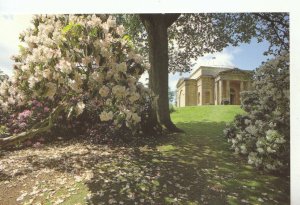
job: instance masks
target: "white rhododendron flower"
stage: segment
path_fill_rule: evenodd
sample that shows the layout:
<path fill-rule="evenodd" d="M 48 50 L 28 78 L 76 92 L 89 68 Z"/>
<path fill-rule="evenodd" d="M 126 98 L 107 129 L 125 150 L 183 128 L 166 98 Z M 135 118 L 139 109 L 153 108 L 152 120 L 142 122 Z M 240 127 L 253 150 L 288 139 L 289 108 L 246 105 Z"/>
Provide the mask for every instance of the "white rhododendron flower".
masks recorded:
<path fill-rule="evenodd" d="M 138 100 L 139 100 L 140 96 L 138 93 L 132 93 L 130 97 L 129 98 L 130 102 L 132 102 L 132 103 Z"/>
<path fill-rule="evenodd" d="M 272 147 L 267 147 L 267 152 L 272 153 L 277 152 L 271 148 Z"/>
<path fill-rule="evenodd" d="M 124 73 L 125 71 L 126 73 L 127 67 L 125 62 L 122 63 L 118 64 L 117 63 L 116 69 L 119 71 Z"/>
<path fill-rule="evenodd" d="M 11 97 L 8 98 L 8 103 L 13 105 L 14 103 L 15 105 L 15 99 Z"/>
<path fill-rule="evenodd" d="M 7 81 L 5 81 L 1 83 L 0 86 L 0 95 L 4 95 L 3 96 L 7 93 L 8 85 Z"/>
<path fill-rule="evenodd" d="M 84 111 L 85 105 L 82 101 L 80 102 L 78 102 L 76 106 L 76 111 L 77 115 L 79 115 Z"/>
<path fill-rule="evenodd" d="M 108 93 L 109 95 L 110 89 L 106 86 L 102 86 L 99 91 L 99 94 L 103 97 L 107 97 Z"/>
<path fill-rule="evenodd" d="M 110 16 L 109 17 L 107 20 L 107 22 L 108 26 L 113 28 L 116 27 L 116 19 L 114 17 Z"/>
<path fill-rule="evenodd" d="M 125 96 L 126 90 L 127 89 L 123 86 L 117 85 L 112 88 L 112 92 L 115 96 L 120 98 Z"/>
<path fill-rule="evenodd" d="M 119 26 L 118 26 L 116 30 L 116 31 L 118 35 L 123 36 L 125 31 L 125 29 L 123 25 Z"/>
<path fill-rule="evenodd" d="M 39 82 L 38 78 L 34 76 L 32 76 L 28 79 L 29 87 L 29 88 L 33 88 L 37 82 Z"/>
<path fill-rule="evenodd" d="M 264 153 L 265 152 L 263 148 L 257 148 L 257 151 L 260 153 Z"/>
<path fill-rule="evenodd" d="M 57 69 L 63 73 L 70 74 L 72 72 L 72 68 L 71 63 L 65 60 L 60 60 L 56 67 L 57 67 Z"/>
<path fill-rule="evenodd" d="M 51 70 L 49 69 L 45 69 L 43 72 L 43 77 L 49 79 L 50 79 L 51 75 Z"/>
<path fill-rule="evenodd" d="M 246 154 L 247 153 L 247 149 L 245 145 L 243 145 L 240 147 L 241 151 L 242 154 Z"/>
<path fill-rule="evenodd" d="M 99 116 L 101 121 L 108 121 L 113 119 L 113 112 L 112 111 L 108 112 L 104 111 L 99 115 L 101 116 Z"/>
<path fill-rule="evenodd" d="M 46 85 L 48 88 L 46 95 L 48 97 L 51 99 L 53 99 L 54 95 L 56 94 L 57 88 L 56 84 L 51 82 L 48 82 Z"/>

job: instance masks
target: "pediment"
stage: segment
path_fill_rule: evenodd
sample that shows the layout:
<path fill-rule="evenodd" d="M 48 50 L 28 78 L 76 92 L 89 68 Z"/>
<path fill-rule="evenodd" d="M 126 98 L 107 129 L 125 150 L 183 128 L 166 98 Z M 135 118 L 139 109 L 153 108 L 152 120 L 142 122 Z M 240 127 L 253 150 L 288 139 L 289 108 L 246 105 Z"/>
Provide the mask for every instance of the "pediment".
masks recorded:
<path fill-rule="evenodd" d="M 243 70 L 236 68 L 232 69 L 219 72 L 218 76 L 219 75 L 221 76 L 226 75 L 242 75 L 251 76 L 253 75 L 253 71 L 247 70 Z"/>

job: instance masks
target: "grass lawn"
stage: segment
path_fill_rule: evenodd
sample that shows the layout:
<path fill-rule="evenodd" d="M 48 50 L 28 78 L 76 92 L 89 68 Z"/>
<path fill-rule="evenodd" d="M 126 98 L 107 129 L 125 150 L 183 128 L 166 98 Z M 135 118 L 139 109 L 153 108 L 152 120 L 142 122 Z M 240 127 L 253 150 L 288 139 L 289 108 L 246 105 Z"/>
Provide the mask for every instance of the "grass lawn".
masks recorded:
<path fill-rule="evenodd" d="M 78 141 L 60 142 L 49 145 L 45 145 L 41 148 L 30 148 L 9 153 L 0 153 L 0 204 L 31 204 L 35 203 L 48 204 L 83 204 L 87 202 L 91 204 L 187 204 L 191 205 L 208 204 L 289 204 L 289 177 L 266 174 L 247 165 L 246 160 L 233 154 L 226 140 L 222 135 L 222 131 L 226 123 L 232 121 L 235 115 L 243 112 L 238 106 L 202 106 L 200 107 L 189 107 L 177 109 L 172 115 L 173 120 L 179 128 L 183 129 L 185 133 L 166 136 L 150 140 L 145 143 L 143 139 L 137 139 L 136 145 L 91 145 Z"/>

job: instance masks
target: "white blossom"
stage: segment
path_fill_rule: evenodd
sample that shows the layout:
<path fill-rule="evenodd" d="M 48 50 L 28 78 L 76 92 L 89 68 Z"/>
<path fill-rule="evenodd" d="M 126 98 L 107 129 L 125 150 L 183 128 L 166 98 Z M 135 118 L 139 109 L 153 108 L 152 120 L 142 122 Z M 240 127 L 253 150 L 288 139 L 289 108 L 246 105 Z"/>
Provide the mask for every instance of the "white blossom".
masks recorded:
<path fill-rule="evenodd" d="M 106 86 L 102 86 L 99 91 L 99 94 L 103 97 L 107 97 L 108 93 L 109 95 L 110 89 Z"/>
<path fill-rule="evenodd" d="M 117 85 L 112 88 L 112 92 L 115 96 L 120 98 L 125 96 L 125 92 L 126 90 L 124 86 Z"/>
<path fill-rule="evenodd" d="M 85 104 L 81 101 L 77 103 L 76 108 L 76 114 L 79 115 L 83 112 L 85 108 Z"/>
<path fill-rule="evenodd" d="M 129 98 L 130 102 L 133 103 L 138 100 L 139 100 L 140 96 L 138 93 L 132 93 L 130 97 Z"/>
<path fill-rule="evenodd" d="M 72 71 L 72 67 L 71 63 L 67 61 L 62 59 L 63 60 L 60 60 L 56 67 L 57 67 L 57 69 L 61 71 L 63 73 L 70 74 Z"/>
<path fill-rule="evenodd" d="M 49 79 L 50 79 L 51 75 L 51 70 L 50 69 L 47 69 L 43 70 L 43 77 Z"/>
<path fill-rule="evenodd" d="M 49 88 L 48 89 L 46 93 L 46 96 L 50 98 L 50 99 L 54 99 L 53 98 L 56 93 L 57 87 L 55 83 L 49 82 L 45 85 Z"/>
<path fill-rule="evenodd" d="M 270 147 L 267 147 L 267 151 L 268 153 L 272 153 L 277 152 Z"/>
<path fill-rule="evenodd" d="M 113 119 L 113 112 L 112 111 L 108 112 L 104 111 L 99 115 L 101 116 L 99 116 L 101 121 L 108 121 Z"/>
<path fill-rule="evenodd" d="M 265 152 L 264 149 L 259 147 L 258 149 L 257 147 L 257 151 L 262 154 L 263 153 Z"/>
<path fill-rule="evenodd" d="M 127 71 L 127 67 L 125 62 L 122 63 L 118 64 L 117 63 L 116 69 L 120 72 L 126 73 L 125 72 Z"/>
<path fill-rule="evenodd" d="M 109 17 L 107 20 L 107 22 L 108 26 L 113 28 L 116 27 L 116 19 L 114 17 L 110 16 Z"/>

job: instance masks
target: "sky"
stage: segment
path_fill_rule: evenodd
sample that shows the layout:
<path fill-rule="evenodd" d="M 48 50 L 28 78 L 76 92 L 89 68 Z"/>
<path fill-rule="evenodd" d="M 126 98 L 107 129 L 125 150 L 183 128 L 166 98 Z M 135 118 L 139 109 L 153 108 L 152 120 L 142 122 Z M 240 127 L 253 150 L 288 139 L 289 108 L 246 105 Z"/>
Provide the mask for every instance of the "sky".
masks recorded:
<path fill-rule="evenodd" d="M 0 69 L 6 73 L 10 75 L 11 75 L 13 62 L 10 58 L 12 57 L 10 56 L 17 54 L 19 49 L 18 45 L 20 45 L 19 36 L 20 33 L 30 26 L 31 16 L 32 15 L 0 15 L 0 26 L 1 30 L 0 35 Z"/>
<path fill-rule="evenodd" d="M 221 52 L 210 54 L 206 54 L 195 62 L 195 66 L 193 67 L 191 72 L 198 68 L 201 66 L 213 66 L 236 67 L 241 69 L 245 69 L 252 70 L 258 67 L 261 63 L 261 62 L 267 60 L 266 56 L 263 56 L 263 52 L 267 50 L 268 46 L 268 42 L 257 43 L 255 39 L 251 40 L 250 44 L 243 44 L 237 47 L 227 47 Z M 3 32 L 0 32 L 0 69 L 10 76 L 12 73 L 13 62 L 10 57 L 18 53 L 18 45 L 20 45 L 19 34 L 31 25 L 31 15 L 0 15 L 0 28 L 4 28 Z M 176 90 L 176 85 L 180 77 L 187 77 L 191 74 L 188 72 L 186 73 L 177 73 L 169 75 L 169 85 L 172 91 Z M 140 81 L 144 83 L 147 83 L 148 74 L 146 72 L 142 77 Z"/>

